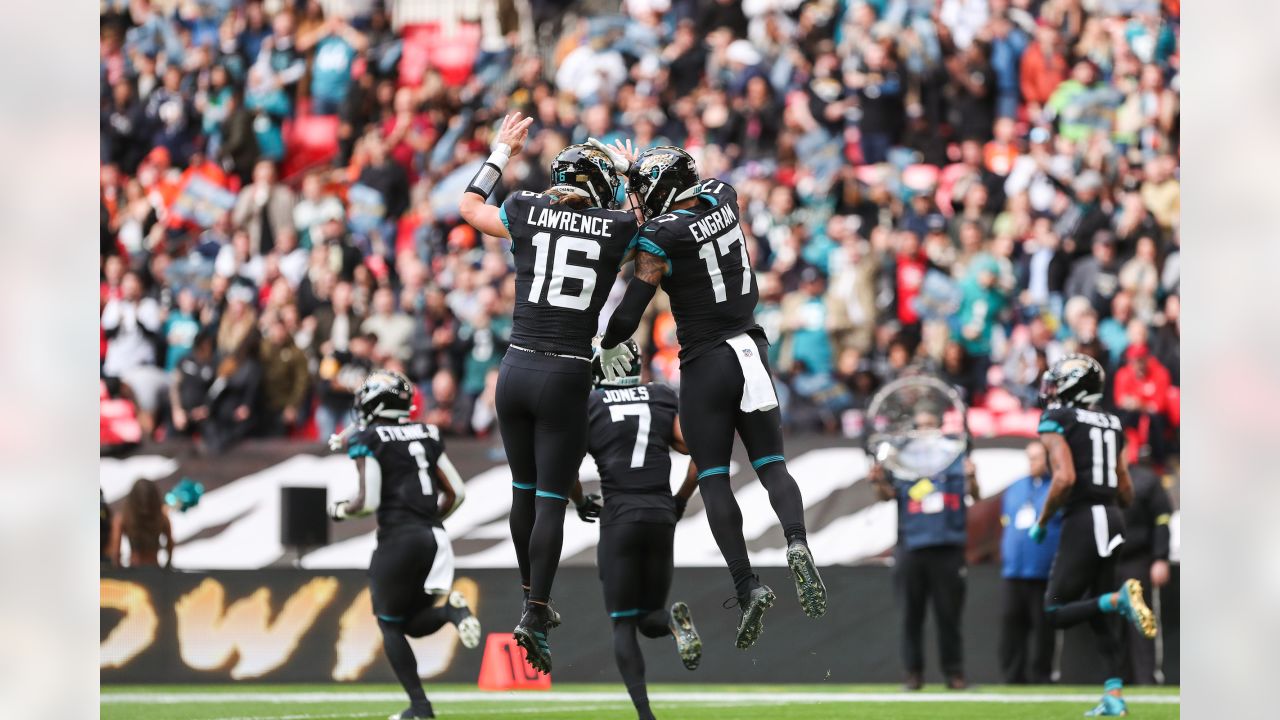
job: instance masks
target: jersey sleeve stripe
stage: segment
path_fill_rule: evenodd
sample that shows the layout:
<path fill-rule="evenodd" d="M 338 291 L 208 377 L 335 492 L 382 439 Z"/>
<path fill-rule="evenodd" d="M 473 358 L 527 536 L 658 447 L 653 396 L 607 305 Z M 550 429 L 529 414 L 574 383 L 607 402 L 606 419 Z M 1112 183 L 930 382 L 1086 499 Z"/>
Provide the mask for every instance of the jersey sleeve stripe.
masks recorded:
<path fill-rule="evenodd" d="M 701 193 L 698 197 L 706 200 L 712 203 L 713 206 L 719 206 L 719 200 L 713 194 L 707 193 Z"/>
<path fill-rule="evenodd" d="M 636 239 L 633 241 L 640 250 L 667 259 L 667 254 L 664 250 L 651 240 L 637 235 Z"/>
<path fill-rule="evenodd" d="M 1055 420 L 1045 419 L 1040 422 L 1038 429 L 1038 433 L 1050 433 L 1065 434 L 1063 426 Z"/>
<path fill-rule="evenodd" d="M 348 450 L 348 454 L 349 458 L 354 459 L 361 457 L 374 457 L 372 452 L 365 444 L 357 444 L 349 447 Z"/>
<path fill-rule="evenodd" d="M 505 207 L 505 204 L 499 207 L 499 217 L 501 221 L 505 228 L 510 232 L 510 225 Z"/>

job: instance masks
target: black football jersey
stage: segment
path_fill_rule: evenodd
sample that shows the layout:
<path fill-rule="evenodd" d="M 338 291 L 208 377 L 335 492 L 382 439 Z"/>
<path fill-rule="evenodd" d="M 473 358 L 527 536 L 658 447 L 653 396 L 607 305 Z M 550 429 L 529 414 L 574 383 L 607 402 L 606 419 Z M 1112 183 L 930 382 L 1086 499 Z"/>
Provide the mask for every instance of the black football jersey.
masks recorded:
<path fill-rule="evenodd" d="M 736 190 L 731 186 L 713 178 L 702 183 L 697 206 L 672 212 L 652 219 L 641 228 L 638 249 L 666 258 L 668 268 L 660 286 L 668 293 L 676 325 L 681 360 L 686 361 L 738 334 L 753 330 L 761 340 L 765 336 L 753 316 L 759 295 L 740 222 Z"/>
<path fill-rule="evenodd" d="M 1068 510 L 1083 506 L 1100 505 L 1112 505 L 1116 503 L 1118 482 L 1117 467 L 1125 447 L 1125 436 L 1118 417 L 1110 413 L 1076 408 L 1065 407 L 1044 410 L 1038 429 L 1040 433 L 1057 433 L 1064 437 L 1071 451 L 1076 479 L 1064 507 Z"/>
<path fill-rule="evenodd" d="M 589 401 L 589 428 L 588 449 L 598 465 L 604 502 L 602 522 L 634 521 L 675 522 L 675 507 L 670 484 L 671 459 L 669 454 L 678 410 L 678 399 L 675 391 L 665 385 L 650 383 L 630 388 L 599 388 L 592 392 Z"/>
<path fill-rule="evenodd" d="M 422 524 L 441 526 L 437 492 L 435 465 L 445 449 L 437 426 L 414 422 L 401 424 L 374 423 L 356 432 L 348 442 L 348 454 L 350 458 L 367 457 L 377 461 L 381 469 L 382 483 L 377 519 L 380 529 L 407 524 Z"/>
<path fill-rule="evenodd" d="M 597 334 L 599 313 L 608 296 L 622 260 L 635 241 L 638 224 L 634 214 L 627 211 L 592 208 L 572 208 L 562 204 L 553 204 L 549 196 L 529 191 L 519 191 L 508 196 L 501 207 L 501 217 L 510 234 L 516 272 L 516 303 L 511 343 L 530 350 L 590 358 L 591 340 Z"/>

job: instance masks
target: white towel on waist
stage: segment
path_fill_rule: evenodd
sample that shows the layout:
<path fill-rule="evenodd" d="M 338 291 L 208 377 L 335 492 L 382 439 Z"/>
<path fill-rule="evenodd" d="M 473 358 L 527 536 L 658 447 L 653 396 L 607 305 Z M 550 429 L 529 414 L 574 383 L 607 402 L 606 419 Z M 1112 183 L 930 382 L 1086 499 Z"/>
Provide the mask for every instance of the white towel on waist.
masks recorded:
<path fill-rule="evenodd" d="M 740 409 L 744 412 L 766 411 L 778 407 L 778 401 L 771 378 L 760 356 L 760 351 L 751 335 L 744 333 L 731 338 L 726 341 L 735 351 L 743 372 L 744 386 Z"/>

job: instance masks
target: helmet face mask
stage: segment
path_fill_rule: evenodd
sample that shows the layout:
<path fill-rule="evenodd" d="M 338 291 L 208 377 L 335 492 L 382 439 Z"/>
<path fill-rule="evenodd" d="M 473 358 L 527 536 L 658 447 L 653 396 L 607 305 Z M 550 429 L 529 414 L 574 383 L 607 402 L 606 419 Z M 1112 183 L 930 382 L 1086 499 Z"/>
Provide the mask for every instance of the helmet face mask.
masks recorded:
<path fill-rule="evenodd" d="M 607 154 L 589 145 L 579 144 L 568 146 L 557 155 L 550 167 L 553 186 L 572 189 L 573 193 L 583 195 L 593 207 L 612 209 L 617 207 L 617 194 L 621 184 L 621 180 L 614 169 L 611 160 Z"/>
<path fill-rule="evenodd" d="M 642 363 L 640 349 L 637 343 L 632 339 L 628 339 L 624 343 L 631 351 L 635 358 L 627 375 L 613 380 L 606 380 L 601 364 L 599 352 L 594 355 L 591 362 L 591 367 L 593 379 L 593 385 L 598 388 L 614 388 L 633 387 L 641 384 Z"/>
<path fill-rule="evenodd" d="M 363 427 L 377 420 L 385 420 L 393 422 L 400 422 L 408 418 L 413 408 L 412 402 L 414 389 L 412 383 L 403 374 L 393 371 L 380 369 L 370 373 L 355 394 L 353 405 L 358 422 Z"/>
<path fill-rule="evenodd" d="M 636 207 L 640 208 L 646 220 L 667 213 L 673 203 L 697 196 L 700 189 L 700 179 L 694 159 L 683 149 L 671 146 L 659 146 L 642 152 L 634 161 L 628 175 L 628 191 Z"/>
<path fill-rule="evenodd" d="M 1077 353 L 1073 353 L 1062 358 L 1044 373 L 1041 381 L 1039 397 L 1041 407 L 1047 409 L 1063 407 L 1074 407 L 1089 408 L 1101 401 L 1105 380 L 1105 372 L 1101 365 L 1092 357 Z"/>

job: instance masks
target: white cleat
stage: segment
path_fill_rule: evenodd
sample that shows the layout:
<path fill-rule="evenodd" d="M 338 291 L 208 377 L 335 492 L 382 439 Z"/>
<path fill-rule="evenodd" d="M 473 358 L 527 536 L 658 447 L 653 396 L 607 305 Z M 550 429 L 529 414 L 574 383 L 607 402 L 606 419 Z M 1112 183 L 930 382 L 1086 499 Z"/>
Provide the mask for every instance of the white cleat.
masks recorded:
<path fill-rule="evenodd" d="M 471 611 L 466 599 L 460 592 L 455 591 L 450 593 L 448 600 L 450 606 L 466 611 L 466 616 L 456 623 L 456 627 L 460 642 L 466 649 L 475 649 L 480 643 L 482 632 L 480 622 Z"/>

